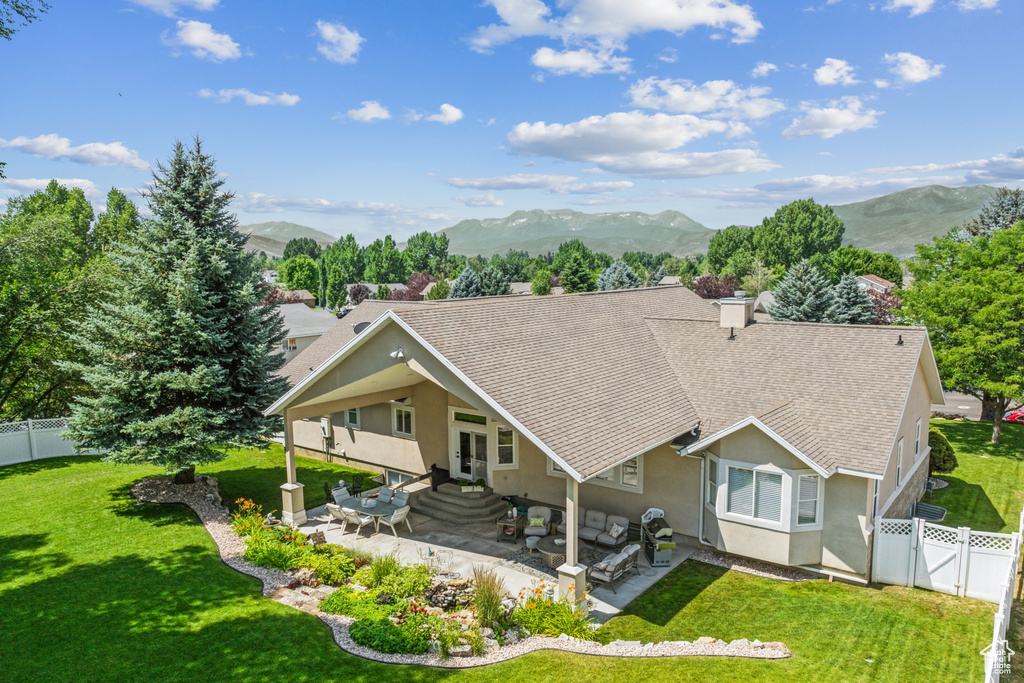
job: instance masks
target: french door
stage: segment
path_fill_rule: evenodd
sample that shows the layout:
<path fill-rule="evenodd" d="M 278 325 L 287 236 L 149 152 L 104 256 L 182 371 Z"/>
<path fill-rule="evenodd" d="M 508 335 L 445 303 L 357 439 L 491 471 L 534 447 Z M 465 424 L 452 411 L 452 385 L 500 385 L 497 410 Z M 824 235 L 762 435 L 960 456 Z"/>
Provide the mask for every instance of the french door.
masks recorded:
<path fill-rule="evenodd" d="M 487 433 L 463 429 L 456 429 L 457 454 L 457 472 L 459 477 L 474 481 L 481 479 L 487 480 Z"/>

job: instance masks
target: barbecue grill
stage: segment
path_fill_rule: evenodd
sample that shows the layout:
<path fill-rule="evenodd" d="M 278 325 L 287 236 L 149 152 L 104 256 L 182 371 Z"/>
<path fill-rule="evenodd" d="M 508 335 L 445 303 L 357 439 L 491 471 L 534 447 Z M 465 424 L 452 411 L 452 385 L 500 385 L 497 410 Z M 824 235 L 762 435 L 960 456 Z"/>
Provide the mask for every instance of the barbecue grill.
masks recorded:
<path fill-rule="evenodd" d="M 663 517 L 656 517 L 641 525 L 642 537 L 645 554 L 652 567 L 670 567 L 672 552 L 676 545 L 672 540 L 673 531 Z"/>

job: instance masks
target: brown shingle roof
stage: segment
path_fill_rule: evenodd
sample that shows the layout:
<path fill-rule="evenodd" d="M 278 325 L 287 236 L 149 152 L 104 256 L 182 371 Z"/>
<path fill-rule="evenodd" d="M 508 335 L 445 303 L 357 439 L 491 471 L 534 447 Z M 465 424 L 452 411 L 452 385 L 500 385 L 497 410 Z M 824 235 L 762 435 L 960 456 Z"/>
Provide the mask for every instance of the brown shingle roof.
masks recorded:
<path fill-rule="evenodd" d="M 881 474 L 889 455 L 927 333 L 924 328 L 838 325 L 779 322 L 759 322 L 735 332 L 737 338 L 728 341 L 729 330 L 708 322 L 651 319 L 647 321 L 665 356 L 701 417 L 703 437 L 709 436 L 753 415 L 827 471 L 840 467 Z M 904 345 L 895 344 L 901 334 Z"/>

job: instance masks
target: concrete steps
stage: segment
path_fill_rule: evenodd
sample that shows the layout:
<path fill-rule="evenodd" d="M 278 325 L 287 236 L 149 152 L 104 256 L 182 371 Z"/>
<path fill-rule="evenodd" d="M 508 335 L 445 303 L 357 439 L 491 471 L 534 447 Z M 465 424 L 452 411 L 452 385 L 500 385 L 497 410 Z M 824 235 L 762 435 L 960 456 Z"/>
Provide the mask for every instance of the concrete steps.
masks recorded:
<path fill-rule="evenodd" d="M 410 498 L 410 504 L 412 511 L 454 524 L 469 524 L 492 523 L 507 507 L 507 503 L 503 501 L 488 487 L 482 492 L 463 493 L 460 487 L 454 484 L 448 483 L 439 486 L 437 492 L 427 488 L 413 494 Z"/>

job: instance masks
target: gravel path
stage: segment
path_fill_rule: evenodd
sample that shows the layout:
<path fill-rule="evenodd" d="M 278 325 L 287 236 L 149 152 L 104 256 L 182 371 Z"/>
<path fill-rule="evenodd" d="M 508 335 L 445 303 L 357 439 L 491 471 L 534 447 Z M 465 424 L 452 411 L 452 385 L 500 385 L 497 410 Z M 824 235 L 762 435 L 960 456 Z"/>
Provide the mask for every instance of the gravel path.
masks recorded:
<path fill-rule="evenodd" d="M 761 577 L 794 582 L 820 579 L 821 577 L 798 569 L 781 567 L 750 559 L 728 554 L 705 548 L 699 548 L 690 555 L 689 560 L 697 561 Z"/>
<path fill-rule="evenodd" d="M 436 655 L 387 654 L 356 644 L 349 635 L 349 627 L 355 620 L 349 617 L 324 613 L 314 610 L 315 614 L 332 629 L 334 640 L 342 650 L 366 659 L 390 664 L 412 664 L 446 668 L 464 668 L 481 666 L 507 660 L 540 650 L 557 650 L 587 655 L 627 657 L 723 656 L 770 659 L 783 659 L 791 656 L 785 644 L 777 642 L 764 643 L 742 639 L 728 643 L 711 637 L 700 638 L 696 641 L 668 641 L 644 644 L 638 641 L 618 641 L 605 645 L 566 637 L 530 636 L 513 645 L 506 646 L 489 655 L 442 659 Z M 263 595 L 296 607 L 294 592 L 286 588 L 293 578 L 289 573 L 252 565 L 243 558 L 245 543 L 232 531 L 228 509 L 221 505 L 216 479 L 197 474 L 195 483 L 190 485 L 173 485 L 171 477 L 158 477 L 141 480 L 132 487 L 132 495 L 142 502 L 185 504 L 194 511 L 217 545 L 222 560 L 235 570 L 259 579 L 263 584 Z M 690 558 L 717 564 L 697 557 L 699 550 Z"/>

